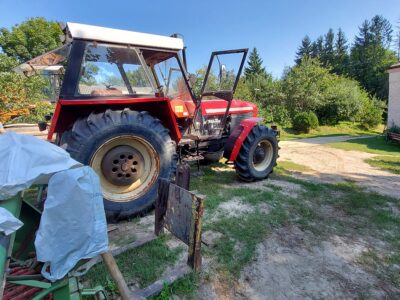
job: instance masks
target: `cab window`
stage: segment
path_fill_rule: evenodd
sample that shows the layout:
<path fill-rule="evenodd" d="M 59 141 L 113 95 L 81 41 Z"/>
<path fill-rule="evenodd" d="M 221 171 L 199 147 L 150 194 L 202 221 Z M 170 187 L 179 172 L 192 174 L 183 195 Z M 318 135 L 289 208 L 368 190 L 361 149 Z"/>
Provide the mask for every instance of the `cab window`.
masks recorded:
<path fill-rule="evenodd" d="M 76 94 L 81 95 L 100 96 L 143 95 L 155 94 L 155 90 L 152 85 L 140 61 L 136 49 L 128 47 L 91 43 L 86 46 L 80 74 L 79 81 Z"/>

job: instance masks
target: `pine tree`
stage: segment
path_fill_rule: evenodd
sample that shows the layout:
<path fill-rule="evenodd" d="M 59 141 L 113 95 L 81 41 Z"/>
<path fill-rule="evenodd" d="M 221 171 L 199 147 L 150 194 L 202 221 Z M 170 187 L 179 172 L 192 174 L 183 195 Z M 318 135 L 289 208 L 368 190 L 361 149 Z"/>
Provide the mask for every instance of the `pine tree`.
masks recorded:
<path fill-rule="evenodd" d="M 311 57 L 315 58 L 319 58 L 321 55 L 323 51 L 323 38 L 324 37 L 320 36 L 312 43 L 312 50 Z"/>
<path fill-rule="evenodd" d="M 389 66 L 397 61 L 394 51 L 389 49 L 392 39 L 392 28 L 389 22 L 381 16 L 375 16 L 370 21 L 366 20 L 359 28 L 359 34 L 356 36 L 354 44 L 351 49 L 349 67 L 349 72 L 352 77 L 358 80 L 365 89 L 372 95 L 374 95 L 381 99 L 387 99 L 388 93 L 388 79 L 387 70 Z"/>
<path fill-rule="evenodd" d="M 245 72 L 245 77 L 248 78 L 260 75 L 265 76 L 267 74 L 264 67 L 262 66 L 263 62 L 263 61 L 259 55 L 257 49 L 254 47 L 252 51 L 250 53 L 248 60 L 248 65 L 249 66 L 245 67 L 244 74 Z"/>
<path fill-rule="evenodd" d="M 330 28 L 324 38 L 324 42 L 323 49 L 321 56 L 321 61 L 324 66 L 330 66 L 333 64 L 334 58 L 334 41 L 335 35 L 332 29 Z"/>
<path fill-rule="evenodd" d="M 347 40 L 344 33 L 340 27 L 336 35 L 334 53 L 333 71 L 338 74 L 340 75 L 342 74 L 346 74 L 348 66 L 349 59 L 348 50 Z"/>
<path fill-rule="evenodd" d="M 371 19 L 370 26 L 370 30 L 373 44 L 378 45 L 380 45 L 386 48 L 390 47 L 392 40 L 392 35 L 393 31 L 392 26 L 389 21 L 382 16 L 378 15 L 377 15 Z"/>
<path fill-rule="evenodd" d="M 303 39 L 301 45 L 296 53 L 296 58 L 295 60 L 296 64 L 300 64 L 303 58 L 312 56 L 312 44 L 310 39 L 308 35 L 306 35 Z"/>

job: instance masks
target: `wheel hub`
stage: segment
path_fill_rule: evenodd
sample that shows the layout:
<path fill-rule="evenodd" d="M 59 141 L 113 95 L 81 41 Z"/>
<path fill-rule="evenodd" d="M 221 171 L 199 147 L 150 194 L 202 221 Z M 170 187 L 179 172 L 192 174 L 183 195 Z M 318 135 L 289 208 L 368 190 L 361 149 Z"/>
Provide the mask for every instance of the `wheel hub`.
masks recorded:
<path fill-rule="evenodd" d="M 101 168 L 105 178 L 113 184 L 120 186 L 130 185 L 141 177 L 143 173 L 144 167 L 144 159 L 140 152 L 134 148 L 129 146 L 124 145 L 115 147 L 108 151 L 104 157 L 101 163 Z"/>
<path fill-rule="evenodd" d="M 262 162 L 265 158 L 266 154 L 265 148 L 259 145 L 255 149 L 253 157 L 253 162 L 254 164 L 258 164 Z"/>

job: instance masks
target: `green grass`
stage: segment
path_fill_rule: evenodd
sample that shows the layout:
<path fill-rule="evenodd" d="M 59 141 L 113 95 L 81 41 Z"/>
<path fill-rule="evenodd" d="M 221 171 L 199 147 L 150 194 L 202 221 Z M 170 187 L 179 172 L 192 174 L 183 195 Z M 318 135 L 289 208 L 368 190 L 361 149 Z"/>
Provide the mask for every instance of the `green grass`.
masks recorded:
<path fill-rule="evenodd" d="M 162 236 L 142 246 L 125 252 L 117 256 L 116 261 L 124 277 L 127 282 L 136 282 L 142 287 L 144 287 L 158 279 L 158 277 L 166 268 L 177 260 L 178 256 L 182 249 L 178 248 L 173 250 L 169 249 L 166 244 L 167 236 Z M 118 293 L 115 285 L 108 273 L 103 263 L 101 263 L 92 268 L 83 278 L 83 282 L 88 282 L 89 286 L 103 285 L 106 289 L 107 293 L 114 296 Z"/>
<path fill-rule="evenodd" d="M 287 170 L 285 171 L 304 172 L 311 171 L 312 169 L 307 166 L 295 163 L 291 161 L 281 161 L 283 160 L 279 161 L 276 169 L 274 170 L 276 171 Z"/>
<path fill-rule="evenodd" d="M 281 139 L 284 140 L 300 138 L 308 138 L 326 136 L 331 136 L 348 135 L 355 136 L 370 135 L 381 134 L 383 131 L 383 125 L 378 126 L 377 128 L 371 129 L 366 129 L 362 127 L 357 123 L 347 122 L 341 122 L 335 126 L 321 126 L 314 130 L 312 130 L 308 133 L 296 133 L 293 129 L 287 128 L 281 128 Z"/>
<path fill-rule="evenodd" d="M 200 275 L 193 272 L 176 281 L 169 285 L 164 285 L 163 290 L 159 294 L 149 298 L 149 299 L 154 300 L 168 300 L 172 299 L 173 295 L 184 297 L 184 299 L 192 299 L 194 296 L 199 284 Z"/>
<path fill-rule="evenodd" d="M 326 146 L 335 148 L 339 149 L 366 152 L 375 154 L 386 155 L 391 155 L 400 156 L 400 145 L 391 142 L 387 142 L 383 136 L 376 136 L 378 137 L 363 138 L 342 142 L 326 144 Z"/>
<path fill-rule="evenodd" d="M 370 164 L 372 166 L 385 170 L 395 174 L 400 174 L 400 156 L 377 156 L 370 159 L 367 159 L 366 162 Z"/>
<path fill-rule="evenodd" d="M 222 217 L 217 221 L 205 227 L 206 230 L 211 230 L 222 233 L 222 238 L 218 240 L 215 246 L 209 251 L 209 255 L 217 258 L 218 265 L 217 270 L 228 278 L 232 277 L 237 278 L 244 266 L 250 262 L 254 256 L 257 244 L 263 240 L 267 234 L 272 228 L 280 226 L 286 222 L 287 218 L 287 214 L 280 205 L 278 205 L 268 214 L 257 211 L 245 215 L 240 217 Z"/>

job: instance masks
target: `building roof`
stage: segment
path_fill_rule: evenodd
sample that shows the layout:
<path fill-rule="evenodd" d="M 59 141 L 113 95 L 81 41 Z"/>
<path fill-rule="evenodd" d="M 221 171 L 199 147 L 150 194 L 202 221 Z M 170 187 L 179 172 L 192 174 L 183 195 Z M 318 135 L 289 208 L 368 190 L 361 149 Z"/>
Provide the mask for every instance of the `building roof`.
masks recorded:
<path fill-rule="evenodd" d="M 108 28 L 104 27 L 73 23 L 67 22 L 67 28 L 68 32 L 73 39 L 81 39 L 94 41 L 107 42 L 121 44 L 126 44 L 138 46 L 150 47 L 174 50 L 182 50 L 184 46 L 182 38 L 177 38 L 165 36 L 143 33 L 131 31 Z"/>

